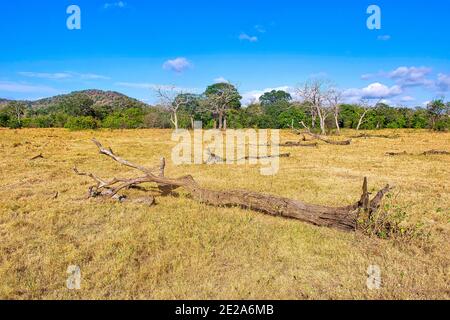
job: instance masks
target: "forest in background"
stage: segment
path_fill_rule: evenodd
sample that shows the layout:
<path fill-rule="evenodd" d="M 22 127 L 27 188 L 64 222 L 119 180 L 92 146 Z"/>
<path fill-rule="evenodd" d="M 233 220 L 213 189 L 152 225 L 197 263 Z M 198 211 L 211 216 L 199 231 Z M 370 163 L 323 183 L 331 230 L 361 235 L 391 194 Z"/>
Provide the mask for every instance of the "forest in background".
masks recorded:
<path fill-rule="evenodd" d="M 19 128 L 67 128 L 73 130 L 96 129 L 100 128 L 117 129 L 162 128 L 193 128 L 195 121 L 203 121 L 204 128 L 233 129 L 247 128 L 274 129 L 297 128 L 307 127 L 322 134 L 335 133 L 344 128 L 368 130 L 390 128 L 403 128 L 432 129 L 447 132 L 450 128 L 450 102 L 445 102 L 444 98 L 432 100 L 426 107 L 407 108 L 390 106 L 381 100 L 367 100 L 352 104 L 342 103 L 341 93 L 321 82 L 309 82 L 297 90 L 297 100 L 288 92 L 277 90 L 265 93 L 260 99 L 247 106 L 242 106 L 241 101 L 242 97 L 235 86 L 229 83 L 219 83 L 209 86 L 203 94 L 195 94 L 179 92 L 173 88 L 162 88 L 155 91 L 159 101 L 154 107 L 116 92 L 95 90 L 86 90 L 31 102 L 27 101 L 18 101 L 0 100 L 0 127 Z"/>

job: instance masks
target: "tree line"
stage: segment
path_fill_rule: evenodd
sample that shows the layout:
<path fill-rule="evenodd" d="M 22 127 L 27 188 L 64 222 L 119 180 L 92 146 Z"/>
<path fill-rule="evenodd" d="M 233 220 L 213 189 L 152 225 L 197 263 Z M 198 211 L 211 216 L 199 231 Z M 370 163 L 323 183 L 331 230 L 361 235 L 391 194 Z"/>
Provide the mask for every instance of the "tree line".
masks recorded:
<path fill-rule="evenodd" d="M 290 93 L 280 90 L 273 90 L 262 95 L 259 100 L 245 107 L 241 105 L 242 98 L 236 86 L 230 83 L 219 83 L 211 85 L 201 94 L 183 93 L 173 88 L 161 88 L 155 91 L 159 101 L 156 106 L 144 106 L 131 100 L 120 105 L 98 104 L 87 95 L 82 93 L 73 94 L 44 108 L 32 108 L 24 102 L 16 101 L 8 102 L 0 111 L 0 126 L 12 128 L 41 128 L 62 127 L 74 130 L 105 128 L 116 129 L 161 128 L 193 128 L 195 121 L 202 121 L 204 128 L 226 129 L 231 128 L 267 128 L 280 129 L 305 127 L 320 134 L 339 133 L 342 128 L 361 129 L 368 130 L 388 128 L 412 128 L 445 131 L 450 130 L 450 103 L 440 99 L 433 100 L 425 107 L 408 108 L 404 107 L 392 107 L 381 101 L 364 100 L 354 104 L 343 103 L 341 92 L 322 81 L 311 81 L 295 90 L 299 101 L 294 100 Z"/>

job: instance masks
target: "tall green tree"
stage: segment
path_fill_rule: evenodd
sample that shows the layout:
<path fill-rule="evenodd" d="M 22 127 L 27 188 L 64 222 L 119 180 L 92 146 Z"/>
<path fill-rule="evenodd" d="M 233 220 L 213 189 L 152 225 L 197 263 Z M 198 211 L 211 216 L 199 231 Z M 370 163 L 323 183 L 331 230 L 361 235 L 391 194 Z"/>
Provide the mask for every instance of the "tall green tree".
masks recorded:
<path fill-rule="evenodd" d="M 292 95 L 287 92 L 280 90 L 273 90 L 270 92 L 265 93 L 259 98 L 260 104 L 264 107 L 277 103 L 282 102 L 290 102 L 292 99 Z"/>
<path fill-rule="evenodd" d="M 430 125 L 431 129 L 435 130 L 439 129 L 437 127 L 438 122 L 449 112 L 448 109 L 448 102 L 446 105 L 443 100 L 444 99 L 435 99 L 427 105 L 427 110 L 430 120 Z"/>
<path fill-rule="evenodd" d="M 201 106 L 200 101 L 203 97 L 200 95 L 188 93 L 182 93 L 176 97 L 176 100 L 182 102 L 180 109 L 181 112 L 186 114 L 189 117 L 191 128 L 194 129 L 194 122 L 201 114 Z"/>
<path fill-rule="evenodd" d="M 241 103 L 240 101 L 242 98 L 235 86 L 229 83 L 217 83 L 208 87 L 205 92 L 206 100 L 205 104 L 215 117 L 218 123 L 215 127 L 217 128 L 227 130 L 227 111 L 232 109 L 237 110 L 241 108 Z"/>

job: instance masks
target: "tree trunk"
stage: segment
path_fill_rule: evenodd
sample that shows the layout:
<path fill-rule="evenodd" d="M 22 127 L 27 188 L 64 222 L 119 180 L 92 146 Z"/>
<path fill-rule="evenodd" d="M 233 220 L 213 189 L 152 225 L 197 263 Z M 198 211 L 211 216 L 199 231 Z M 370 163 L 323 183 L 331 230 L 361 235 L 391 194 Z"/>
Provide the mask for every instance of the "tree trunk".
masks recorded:
<path fill-rule="evenodd" d="M 171 121 L 174 126 L 176 131 L 178 131 L 178 117 L 177 112 L 173 112 L 171 117 Z"/>
<path fill-rule="evenodd" d="M 325 120 L 323 117 L 321 120 L 321 131 L 322 135 L 326 135 L 326 131 Z"/>
<path fill-rule="evenodd" d="M 339 116 L 335 114 L 334 116 L 335 120 L 335 121 L 337 132 L 340 136 L 340 127 L 338 117 Z"/>
<path fill-rule="evenodd" d="M 249 191 L 234 190 L 226 191 L 219 191 L 201 188 L 191 176 L 174 179 L 164 177 L 165 160 L 163 158 L 159 168 L 151 169 L 132 163 L 116 155 L 111 149 L 104 148 L 95 138 L 93 141 L 99 149 L 100 153 L 106 155 L 122 165 L 136 169 L 143 172 L 145 176 L 132 179 L 119 179 L 115 178 L 110 181 L 103 180 L 92 174 L 81 173 L 75 168 L 77 175 L 88 176 L 96 181 L 97 185 L 89 188 L 89 197 L 96 197 L 101 196 L 105 197 L 123 199 L 123 196 L 118 196 L 118 192 L 128 188 L 151 182 L 156 183 L 162 194 L 166 196 L 178 188 L 183 188 L 187 190 L 193 199 L 206 204 L 219 207 L 232 207 L 236 206 L 276 216 L 295 219 L 315 225 L 333 228 L 345 231 L 355 231 L 358 225 L 359 213 L 363 210 L 370 215 L 377 211 L 384 196 L 392 189 L 388 186 L 379 191 L 375 197 L 370 201 L 367 186 L 367 178 L 364 179 L 363 192 L 359 201 L 352 205 L 340 207 L 329 207 L 304 203 L 300 201 L 276 196 Z M 151 172 L 158 171 L 158 176 Z"/>
<path fill-rule="evenodd" d="M 368 110 L 364 111 L 362 115 L 360 117 L 356 130 L 359 131 L 365 117 L 368 111 L 366 111 Z"/>
<path fill-rule="evenodd" d="M 360 117 L 356 130 L 359 131 L 362 124 L 363 118 L 364 117 Z"/>
<path fill-rule="evenodd" d="M 326 127 L 325 123 L 326 119 L 326 115 L 322 111 L 320 107 L 321 106 L 316 106 L 317 114 L 319 118 L 319 120 L 321 132 L 322 135 L 326 135 Z"/>
<path fill-rule="evenodd" d="M 223 126 L 223 114 L 221 113 L 219 113 L 219 130 L 222 130 Z"/>

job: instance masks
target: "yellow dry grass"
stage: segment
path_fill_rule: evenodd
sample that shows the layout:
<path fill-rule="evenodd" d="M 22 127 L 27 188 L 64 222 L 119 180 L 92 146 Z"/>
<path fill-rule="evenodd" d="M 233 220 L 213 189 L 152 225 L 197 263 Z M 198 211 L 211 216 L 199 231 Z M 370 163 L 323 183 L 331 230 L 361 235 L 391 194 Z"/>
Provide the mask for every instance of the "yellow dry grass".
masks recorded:
<path fill-rule="evenodd" d="M 408 225 L 420 224 L 432 233 L 425 244 L 380 239 L 357 233 L 345 233 L 236 208 L 213 208 L 190 200 L 182 192 L 180 197 L 158 198 L 156 207 L 129 203 L 121 204 L 99 200 L 83 200 L 91 181 L 73 174 L 72 168 L 94 172 L 103 177 L 134 174 L 133 170 L 126 169 L 100 155 L 89 139 L 94 136 L 119 154 L 138 163 L 149 165 L 157 164 L 161 156 L 169 158 L 174 143 L 170 141 L 171 131 L 156 130 L 71 132 L 60 129 L 5 130 L 0 131 L 0 298 L 7 299 L 340 299 L 425 299 L 450 297 L 449 269 L 450 199 L 450 155 L 385 157 L 386 151 L 406 151 L 417 154 L 430 149 L 450 150 L 450 134 L 408 130 L 398 131 L 400 139 L 356 139 L 350 147 L 321 144 L 319 149 L 301 148 L 282 148 L 283 152 L 292 152 L 292 158 L 282 159 L 280 173 L 274 177 L 261 176 L 257 166 L 187 166 L 175 167 L 168 161 L 167 176 L 191 174 L 204 186 L 223 189 L 236 188 L 271 193 L 312 203 L 335 206 L 353 203 L 360 196 L 363 177 L 367 175 L 372 192 L 388 183 L 397 186 L 390 201 L 392 213 L 405 212 Z M 68 290 L 65 285 L 68 265 L 79 265 L 82 273 L 82 288 L 78 291 Z M 380 265 L 382 273 L 382 289 L 369 291 L 366 283 L 368 265 Z M 282 141 L 299 138 L 286 131 L 282 133 Z M 45 158 L 29 161 L 31 157 L 41 153 Z"/>

